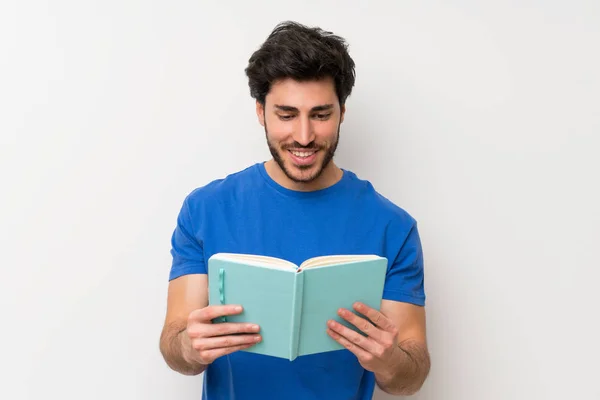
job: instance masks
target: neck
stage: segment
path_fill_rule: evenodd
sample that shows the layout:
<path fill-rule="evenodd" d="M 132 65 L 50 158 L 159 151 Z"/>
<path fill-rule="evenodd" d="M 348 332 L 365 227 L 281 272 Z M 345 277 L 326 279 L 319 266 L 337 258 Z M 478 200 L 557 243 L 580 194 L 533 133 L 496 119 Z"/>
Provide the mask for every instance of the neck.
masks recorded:
<path fill-rule="evenodd" d="M 271 159 L 265 163 L 265 167 L 266 171 L 275 182 L 284 187 L 291 190 L 309 192 L 324 189 L 333 185 L 339 181 L 342 178 L 343 172 L 332 160 L 322 172 L 319 177 L 312 181 L 308 182 L 297 182 L 290 179 L 273 159 Z"/>

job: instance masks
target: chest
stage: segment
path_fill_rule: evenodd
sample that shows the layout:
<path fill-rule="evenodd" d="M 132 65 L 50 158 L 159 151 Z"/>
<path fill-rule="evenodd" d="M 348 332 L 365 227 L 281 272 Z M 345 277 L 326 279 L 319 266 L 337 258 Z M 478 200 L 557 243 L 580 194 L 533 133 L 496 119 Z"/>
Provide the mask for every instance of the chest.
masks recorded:
<path fill-rule="evenodd" d="M 359 204 L 344 201 L 336 202 L 292 202 L 279 199 L 266 202 L 258 198 L 248 198 L 243 201 L 222 205 L 211 211 L 207 218 L 203 235 L 204 250 L 206 259 L 218 252 L 232 252 L 264 255 L 282 258 L 298 264 L 311 257 L 333 254 L 381 253 L 383 237 L 385 230 L 374 216 L 362 209 Z"/>

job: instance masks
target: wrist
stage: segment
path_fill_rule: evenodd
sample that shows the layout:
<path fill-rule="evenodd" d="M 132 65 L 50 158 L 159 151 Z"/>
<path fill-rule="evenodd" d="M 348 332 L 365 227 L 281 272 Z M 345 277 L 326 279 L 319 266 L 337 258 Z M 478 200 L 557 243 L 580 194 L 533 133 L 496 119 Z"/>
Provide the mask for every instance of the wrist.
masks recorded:
<path fill-rule="evenodd" d="M 394 350 L 388 361 L 383 368 L 379 371 L 375 372 L 377 380 L 381 385 L 386 386 L 392 385 L 396 381 L 398 377 L 400 361 L 398 358 L 402 356 L 401 355 L 398 348 L 394 348 Z"/>
<path fill-rule="evenodd" d="M 184 331 L 179 332 L 179 336 L 181 347 L 181 353 L 182 357 L 186 363 L 194 368 L 200 368 L 204 369 L 207 365 L 202 363 L 196 358 L 196 353 L 192 346 L 192 343 L 187 333 L 187 330 L 182 330 Z"/>
<path fill-rule="evenodd" d="M 395 381 L 396 372 L 394 367 L 395 366 L 391 365 L 383 369 L 375 372 L 375 375 L 378 383 L 383 386 L 388 386 L 393 382 Z"/>

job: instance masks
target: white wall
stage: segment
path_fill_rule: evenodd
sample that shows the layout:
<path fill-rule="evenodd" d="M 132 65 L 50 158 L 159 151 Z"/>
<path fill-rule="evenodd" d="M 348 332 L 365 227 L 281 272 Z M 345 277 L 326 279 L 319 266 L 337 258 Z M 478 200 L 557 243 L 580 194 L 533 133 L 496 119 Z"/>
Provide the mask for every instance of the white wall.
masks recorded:
<path fill-rule="evenodd" d="M 357 67 L 357 85 L 349 102 L 337 163 L 374 182 L 378 189 L 418 218 L 426 255 L 428 327 L 433 366 L 429 379 L 416 400 L 600 399 L 597 381 L 600 331 L 599 314 L 600 164 L 600 7 L 598 1 L 374 2 L 250 2 L 90 1 L 7 1 L 0 4 L 0 251 L 2 309 L 0 399 L 64 398 L 69 399 L 199 399 L 202 379 L 179 376 L 163 365 L 158 349 L 170 262 L 169 241 L 181 200 L 194 187 L 268 157 L 262 130 L 256 121 L 243 70 L 249 57 L 278 21 L 293 19 L 332 30 L 348 38 Z"/>

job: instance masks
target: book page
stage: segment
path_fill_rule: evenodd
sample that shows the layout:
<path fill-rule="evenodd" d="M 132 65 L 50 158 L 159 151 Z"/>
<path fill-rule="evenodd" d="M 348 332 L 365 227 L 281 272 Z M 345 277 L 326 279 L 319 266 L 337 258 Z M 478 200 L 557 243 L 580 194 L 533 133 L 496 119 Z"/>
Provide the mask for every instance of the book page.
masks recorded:
<path fill-rule="evenodd" d="M 212 256 L 212 257 L 216 259 L 239 262 L 254 266 L 278 269 L 292 270 L 296 270 L 297 266 L 293 263 L 286 260 L 274 257 L 250 254 L 232 253 L 218 253 Z"/>
<path fill-rule="evenodd" d="M 312 258 L 305 261 L 300 265 L 299 270 L 303 269 L 319 267 L 327 266 L 337 264 L 344 264 L 352 262 L 364 261 L 368 260 L 379 259 L 380 257 L 376 255 L 330 255 L 328 256 L 321 256 Z"/>

